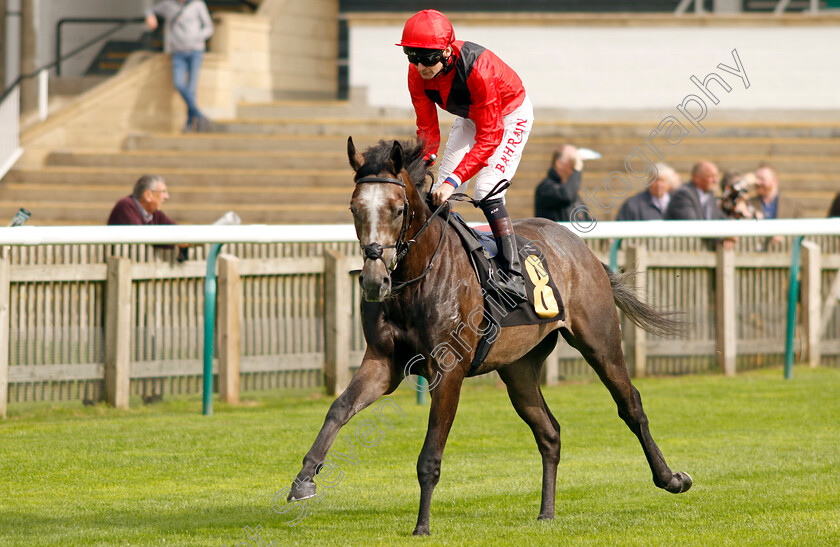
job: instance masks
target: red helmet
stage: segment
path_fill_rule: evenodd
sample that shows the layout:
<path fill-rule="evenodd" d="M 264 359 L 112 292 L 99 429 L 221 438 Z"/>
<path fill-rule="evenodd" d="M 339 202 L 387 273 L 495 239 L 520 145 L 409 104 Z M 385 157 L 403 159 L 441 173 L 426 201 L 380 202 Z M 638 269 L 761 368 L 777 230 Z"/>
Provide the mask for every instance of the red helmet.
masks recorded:
<path fill-rule="evenodd" d="M 405 24 L 402 35 L 402 40 L 395 45 L 407 47 L 442 50 L 449 46 L 455 40 L 454 31 L 450 22 L 444 14 L 436 10 L 428 9 L 419 12 L 410 18 Z"/>

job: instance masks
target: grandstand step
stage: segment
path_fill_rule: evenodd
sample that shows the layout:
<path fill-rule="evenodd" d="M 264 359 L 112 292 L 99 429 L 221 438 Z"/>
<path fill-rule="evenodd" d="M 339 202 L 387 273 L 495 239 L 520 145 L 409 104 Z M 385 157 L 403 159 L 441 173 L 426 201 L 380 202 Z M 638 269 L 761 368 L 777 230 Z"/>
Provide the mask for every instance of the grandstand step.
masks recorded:
<path fill-rule="evenodd" d="M 348 135 L 234 135 L 221 133 L 183 134 L 149 134 L 128 136 L 123 146 L 128 150 L 196 151 L 203 150 L 269 152 L 286 152 L 316 150 L 340 151 L 346 154 Z M 387 140 L 406 137 L 387 134 L 375 136 L 366 136 L 352 137 L 358 148 L 362 150 L 377 143 L 381 139 Z"/>
<path fill-rule="evenodd" d="M 60 151 L 51 153 L 47 159 L 47 165 L 54 166 L 117 167 L 131 167 L 147 169 L 178 168 L 228 168 L 273 169 L 303 169 L 315 167 L 328 170 L 350 169 L 346 151 L 294 151 L 272 152 L 226 151 L 153 151 L 125 151 L 117 153 L 79 152 Z"/>
<path fill-rule="evenodd" d="M 416 132 L 415 122 L 413 118 L 371 118 L 280 118 L 274 119 L 262 118 L 244 119 L 233 120 L 215 120 L 214 125 L 214 132 L 240 134 L 263 135 L 320 135 L 343 136 L 358 135 L 375 136 L 384 134 L 393 135 L 398 135 L 402 138 L 415 136 Z"/>
<path fill-rule="evenodd" d="M 281 118 L 241 118 L 234 120 L 216 120 L 217 130 L 221 132 L 252 134 L 269 134 L 372 135 L 386 133 L 402 135 L 413 135 L 416 129 L 414 117 L 365 118 L 361 117 L 285 117 Z M 753 123 L 735 122 L 719 122 L 706 125 L 704 133 L 689 129 L 689 137 L 766 138 L 840 138 L 840 128 L 836 124 L 812 122 L 795 123 L 783 122 Z M 639 122 L 586 122 L 555 120 L 535 122 L 531 135 L 536 136 L 554 136 L 568 139 L 600 137 L 647 138 L 656 127 L 657 121 L 649 126 Z M 448 118 L 442 118 L 442 125 L 449 127 Z"/>
<path fill-rule="evenodd" d="M 176 151 L 204 150 L 289 152 L 297 150 L 327 150 L 344 152 L 348 135 L 233 135 L 221 133 L 179 135 L 167 134 L 133 135 L 126 140 L 125 148 L 129 150 L 153 150 Z M 679 145 L 671 146 L 658 141 L 653 142 L 667 162 L 672 155 L 695 155 L 699 159 L 706 156 L 724 154 L 780 155 L 793 156 L 801 154 L 811 156 L 840 154 L 840 139 L 724 138 L 705 137 L 685 138 Z M 636 147 L 643 151 L 647 149 L 642 140 L 634 137 L 580 137 L 567 139 L 533 136 L 529 139 L 526 149 L 527 155 L 546 155 L 546 166 L 554 149 L 566 142 L 582 147 L 592 148 L 605 155 L 616 155 L 622 158 L 632 153 Z M 378 135 L 352 135 L 357 148 L 361 150 L 376 143 L 380 140 L 403 139 L 407 136 L 385 133 Z M 443 131 L 444 141 L 449 131 Z"/>
<path fill-rule="evenodd" d="M 266 187 L 296 185 L 316 187 L 321 186 L 339 186 L 343 184 L 352 189 L 352 173 L 349 168 L 344 169 L 327 170 L 315 169 L 209 169 L 155 168 L 154 172 L 164 177 L 171 189 L 180 185 L 194 186 L 201 185 L 211 191 L 221 187 L 232 187 L 238 185 L 249 185 Z M 5 178 L 4 182 L 47 183 L 64 184 L 68 185 L 89 184 L 121 185 L 128 193 L 139 176 L 152 170 L 152 165 L 142 169 L 111 167 L 47 167 L 40 169 L 16 169 L 9 172 Z"/>
<path fill-rule="evenodd" d="M 233 209 L 242 220 L 243 224 L 263 223 L 268 224 L 310 224 L 314 223 L 337 224 L 352 224 L 352 217 L 346 204 L 341 206 L 317 204 L 300 205 L 296 204 L 250 204 L 246 205 L 212 204 L 204 205 L 180 204 L 167 202 L 163 210 L 180 224 L 209 224 L 214 222 L 223 214 Z M 76 204 L 68 209 L 66 201 L 44 200 L 31 199 L 23 201 L 0 200 L 0 218 L 12 218 L 20 207 L 24 207 L 31 211 L 33 215 L 28 225 L 105 225 L 114 203 L 109 201 L 92 201 Z M 481 221 L 482 213 L 469 206 L 461 206 L 457 209 L 468 221 Z M 523 218 L 533 215 L 528 210 L 511 209 L 514 218 Z"/>
<path fill-rule="evenodd" d="M 241 204 L 258 203 L 264 205 L 294 203 L 305 205 L 311 203 L 349 207 L 353 186 L 314 188 L 303 185 L 295 187 L 275 188 L 252 186 L 232 186 L 221 188 L 215 188 L 211 191 L 205 186 L 170 185 L 170 197 L 165 206 L 185 204 Z M 28 182 L 26 183 L 8 183 L 4 186 L 3 197 L 7 200 L 21 200 L 31 199 L 77 201 L 109 201 L 113 203 L 129 194 L 131 189 L 120 185 L 107 184 L 57 184 Z"/>
<path fill-rule="evenodd" d="M 350 103 L 349 101 L 302 101 L 289 100 L 264 103 L 242 102 L 237 105 L 237 116 L 244 119 L 270 119 L 293 118 L 299 117 L 303 113 L 313 118 L 363 118 L 367 119 L 382 118 L 410 118 L 414 114 L 404 109 L 378 108 Z"/>

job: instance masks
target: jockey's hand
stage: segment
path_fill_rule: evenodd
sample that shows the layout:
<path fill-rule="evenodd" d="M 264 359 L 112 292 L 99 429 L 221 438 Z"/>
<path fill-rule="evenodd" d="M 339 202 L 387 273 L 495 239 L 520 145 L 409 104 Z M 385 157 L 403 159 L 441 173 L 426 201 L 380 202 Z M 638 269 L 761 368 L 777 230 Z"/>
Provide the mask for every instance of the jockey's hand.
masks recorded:
<path fill-rule="evenodd" d="M 455 187 L 448 183 L 445 182 L 432 192 L 432 199 L 434 204 L 439 206 L 443 203 L 448 200 L 450 196 L 454 193 Z"/>

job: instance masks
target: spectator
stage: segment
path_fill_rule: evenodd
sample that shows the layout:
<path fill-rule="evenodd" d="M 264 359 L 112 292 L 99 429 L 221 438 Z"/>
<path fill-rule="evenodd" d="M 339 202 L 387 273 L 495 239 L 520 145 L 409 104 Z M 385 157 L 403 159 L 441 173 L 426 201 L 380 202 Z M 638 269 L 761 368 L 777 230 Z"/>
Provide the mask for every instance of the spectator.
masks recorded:
<path fill-rule="evenodd" d="M 779 194 L 778 189 L 778 177 L 776 169 L 767 164 L 761 164 L 755 173 L 756 179 L 756 190 L 757 196 L 750 199 L 748 204 L 763 215 L 763 218 L 771 219 L 786 218 L 800 218 L 804 216 L 801 206 L 796 201 Z M 765 251 L 783 242 L 786 238 L 777 235 L 767 239 L 762 247 Z"/>
<path fill-rule="evenodd" d="M 748 198 L 748 194 L 751 188 L 755 186 L 756 178 L 753 173 L 749 173 L 742 175 L 739 171 L 733 170 L 725 171 L 721 185 L 722 192 L 721 203 L 721 209 L 724 215 L 730 219 L 760 219 L 764 218 L 762 212 L 749 203 Z"/>
<path fill-rule="evenodd" d="M 830 208 L 828 213 L 828 217 L 840 217 L 840 192 L 838 192 L 834 199 L 834 200 Z"/>
<path fill-rule="evenodd" d="M 111 212 L 107 221 L 107 225 L 173 225 L 177 223 L 161 211 L 161 206 L 169 197 L 164 178 L 158 175 L 147 174 L 140 177 L 135 184 L 131 195 L 124 197 L 117 202 Z M 186 261 L 188 244 L 179 244 L 178 261 Z M 172 245 L 158 245 L 154 247 L 171 249 Z"/>
<path fill-rule="evenodd" d="M 108 225 L 155 225 L 168 224 L 173 225 L 177 223 L 161 211 L 161 206 L 169 197 L 165 182 L 162 176 L 146 174 L 140 177 L 135 184 L 132 194 L 123 198 L 117 202 L 111 212 L 107 222 Z"/>
<path fill-rule="evenodd" d="M 196 93 L 199 73 L 205 50 L 205 43 L 215 31 L 207 6 L 203 0 L 162 0 L 146 12 L 146 25 L 152 31 L 158 27 L 158 16 L 165 18 L 164 35 L 164 52 L 171 54 L 173 84 L 187 105 L 187 120 L 184 132 L 196 131 L 201 132 L 210 130 L 209 121 L 198 108 L 196 101 Z"/>
<path fill-rule="evenodd" d="M 618 213 L 616 220 L 620 221 L 635 220 L 661 220 L 670 201 L 671 193 L 674 189 L 674 183 L 678 178 L 676 172 L 670 167 L 663 163 L 656 163 L 657 172 L 656 179 L 649 184 L 647 189 L 631 197 L 623 204 Z"/>
<path fill-rule="evenodd" d="M 794 200 L 780 194 L 778 190 L 779 182 L 777 172 L 771 165 L 763 164 L 755 171 L 757 197 L 751 198 L 748 203 L 757 211 L 761 211 L 764 218 L 770 219 L 785 218 L 800 218 L 804 216 L 801 206 Z"/>
<path fill-rule="evenodd" d="M 574 208 L 581 204 L 578 195 L 582 180 L 583 161 L 579 156 L 576 146 L 564 145 L 554 151 L 551 166 L 546 176 L 538 186 L 535 193 L 535 216 L 557 221 L 570 222 L 570 217 Z"/>
<path fill-rule="evenodd" d="M 718 183 L 719 173 L 718 168 L 712 163 L 708 161 L 700 161 L 693 166 L 691 175 L 692 179 L 689 183 L 682 186 L 672 194 L 663 218 L 667 220 L 716 220 L 725 218 L 717 205 L 713 190 Z"/>

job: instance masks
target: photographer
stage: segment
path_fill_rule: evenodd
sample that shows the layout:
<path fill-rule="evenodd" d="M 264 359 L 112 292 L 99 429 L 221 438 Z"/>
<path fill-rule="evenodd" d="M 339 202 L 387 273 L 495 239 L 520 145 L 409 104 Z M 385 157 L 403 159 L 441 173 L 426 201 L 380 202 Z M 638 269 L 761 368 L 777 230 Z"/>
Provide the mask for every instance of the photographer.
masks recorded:
<path fill-rule="evenodd" d="M 739 171 L 733 170 L 728 170 L 724 175 L 721 184 L 722 193 L 720 207 L 726 218 L 733 219 L 760 219 L 764 218 L 763 213 L 759 211 L 750 203 L 748 194 L 754 187 L 756 183 L 756 178 L 753 173 L 749 173 L 742 175 Z"/>

